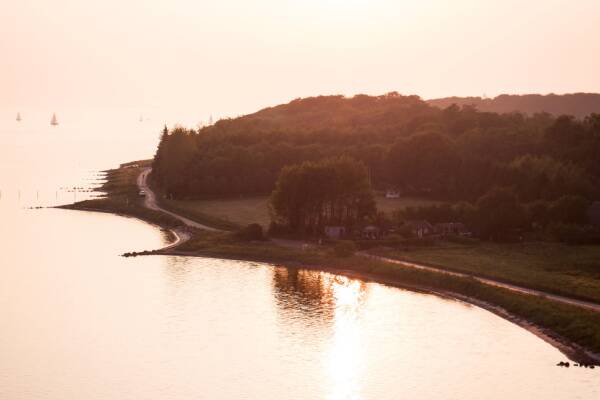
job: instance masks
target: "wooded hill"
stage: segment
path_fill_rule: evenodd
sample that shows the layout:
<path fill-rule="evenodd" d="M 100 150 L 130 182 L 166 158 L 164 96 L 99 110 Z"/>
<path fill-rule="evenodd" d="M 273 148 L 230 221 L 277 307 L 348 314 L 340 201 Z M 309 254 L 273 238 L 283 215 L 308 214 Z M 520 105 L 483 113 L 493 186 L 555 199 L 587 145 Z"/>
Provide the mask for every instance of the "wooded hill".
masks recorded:
<path fill-rule="evenodd" d="M 364 163 L 373 187 L 384 190 L 392 187 L 406 194 L 451 200 L 475 200 L 495 186 L 513 187 L 522 202 L 540 199 L 552 200 L 564 195 L 580 195 L 590 199 L 597 198 L 600 179 L 600 115 L 594 115 L 582 120 L 566 117 L 555 118 L 548 114 L 524 115 L 516 113 L 502 114 L 479 111 L 472 107 L 450 106 L 444 109 L 432 106 L 418 97 L 392 93 L 381 96 L 325 96 L 300 99 L 238 118 L 222 120 L 211 126 L 196 130 L 177 127 L 164 132 L 155 157 L 153 177 L 155 183 L 174 199 L 240 196 L 271 193 L 281 169 L 288 165 L 345 155 Z"/>
<path fill-rule="evenodd" d="M 478 111 L 501 113 L 505 113 L 518 112 L 531 115 L 545 112 L 555 116 L 566 115 L 571 115 L 581 119 L 593 113 L 600 113 L 600 94 L 592 93 L 573 93 L 575 94 L 554 95 L 556 94 L 542 95 L 537 94 L 519 95 L 508 95 L 504 94 L 493 98 L 471 97 L 452 97 L 429 100 L 427 102 L 431 105 L 441 108 L 445 108 L 453 104 L 460 106 L 473 105 Z"/>

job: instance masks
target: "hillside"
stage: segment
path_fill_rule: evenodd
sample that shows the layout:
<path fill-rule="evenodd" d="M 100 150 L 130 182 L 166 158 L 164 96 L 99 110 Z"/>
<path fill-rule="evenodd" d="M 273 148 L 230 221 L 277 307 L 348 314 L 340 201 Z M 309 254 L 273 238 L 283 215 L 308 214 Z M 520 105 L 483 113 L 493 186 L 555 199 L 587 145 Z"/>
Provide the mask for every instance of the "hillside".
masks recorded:
<path fill-rule="evenodd" d="M 178 127 L 164 133 L 154 160 L 153 181 L 172 199 L 192 199 L 270 194 L 283 167 L 307 161 L 315 161 L 344 155 L 362 162 L 368 168 L 369 178 L 374 187 L 383 190 L 394 187 L 404 194 L 444 200 L 474 200 L 495 186 L 513 186 L 523 200 L 554 199 L 566 194 L 574 194 L 592 197 L 597 192 L 594 188 L 600 177 L 600 116 L 581 121 L 565 117 L 555 118 L 548 114 L 532 116 L 483 112 L 470 108 L 451 107 L 446 109 L 434 107 L 417 97 L 391 93 L 381 96 L 323 96 L 296 100 L 235 119 L 220 120 L 214 125 L 197 130 Z"/>
<path fill-rule="evenodd" d="M 460 106 L 467 105 L 473 105 L 480 111 L 486 112 L 503 113 L 518 112 L 531 115 L 544 112 L 557 116 L 562 115 L 571 115 L 579 118 L 583 118 L 593 113 L 600 113 L 600 94 L 592 93 L 573 93 L 575 94 L 554 95 L 556 94 L 542 95 L 537 94 L 517 95 L 508 95 L 504 94 L 493 98 L 469 97 L 450 97 L 430 100 L 426 101 L 431 105 L 443 109 L 453 104 Z"/>

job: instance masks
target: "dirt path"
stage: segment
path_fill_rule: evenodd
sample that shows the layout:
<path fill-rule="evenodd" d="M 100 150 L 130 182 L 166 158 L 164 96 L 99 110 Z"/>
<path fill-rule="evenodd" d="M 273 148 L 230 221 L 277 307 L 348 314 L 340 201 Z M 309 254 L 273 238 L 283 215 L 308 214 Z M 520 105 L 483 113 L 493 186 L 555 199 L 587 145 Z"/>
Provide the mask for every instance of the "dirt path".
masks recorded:
<path fill-rule="evenodd" d="M 145 191 L 145 197 L 144 204 L 146 208 L 162 212 L 171 216 L 179 220 L 189 227 L 209 231 L 221 231 L 221 230 L 198 223 L 192 220 L 169 211 L 162 208 L 157 204 L 155 193 L 149 188 L 147 181 L 148 176 L 151 171 L 151 168 L 145 168 L 139 176 L 138 175 L 137 184 L 139 189 Z"/>

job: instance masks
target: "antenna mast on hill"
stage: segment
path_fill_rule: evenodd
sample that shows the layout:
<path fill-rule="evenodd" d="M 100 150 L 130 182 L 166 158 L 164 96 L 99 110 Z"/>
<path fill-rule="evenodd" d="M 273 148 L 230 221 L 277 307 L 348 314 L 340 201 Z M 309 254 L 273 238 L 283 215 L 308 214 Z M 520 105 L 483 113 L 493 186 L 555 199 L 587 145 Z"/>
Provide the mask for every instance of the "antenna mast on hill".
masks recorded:
<path fill-rule="evenodd" d="M 213 124 L 213 117 L 214 116 L 210 115 L 208 123 L 209 126 L 212 126 Z"/>

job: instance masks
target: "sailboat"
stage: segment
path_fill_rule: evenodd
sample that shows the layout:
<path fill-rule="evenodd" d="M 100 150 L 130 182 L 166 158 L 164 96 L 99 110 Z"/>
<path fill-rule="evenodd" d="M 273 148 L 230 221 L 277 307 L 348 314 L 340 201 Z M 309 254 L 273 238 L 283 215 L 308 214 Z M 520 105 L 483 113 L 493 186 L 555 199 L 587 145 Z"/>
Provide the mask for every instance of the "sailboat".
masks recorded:
<path fill-rule="evenodd" d="M 54 113 L 51 120 L 50 124 L 53 126 L 55 126 L 59 125 L 58 120 L 57 122 L 56 114 Z"/>
<path fill-rule="evenodd" d="M 18 112 L 16 117 L 16 121 L 19 122 L 23 121 L 22 120 L 20 113 Z"/>

